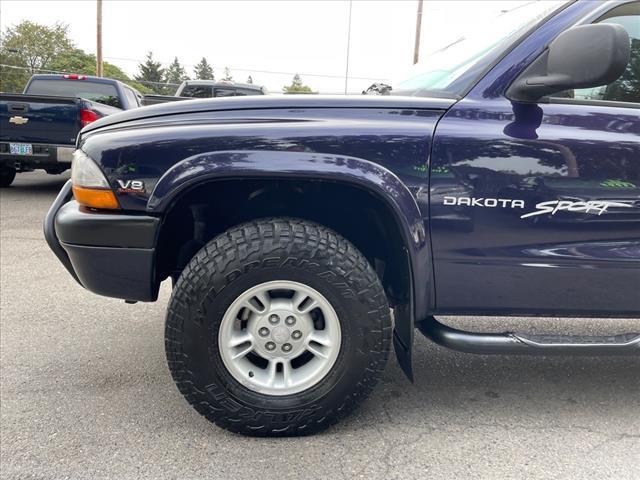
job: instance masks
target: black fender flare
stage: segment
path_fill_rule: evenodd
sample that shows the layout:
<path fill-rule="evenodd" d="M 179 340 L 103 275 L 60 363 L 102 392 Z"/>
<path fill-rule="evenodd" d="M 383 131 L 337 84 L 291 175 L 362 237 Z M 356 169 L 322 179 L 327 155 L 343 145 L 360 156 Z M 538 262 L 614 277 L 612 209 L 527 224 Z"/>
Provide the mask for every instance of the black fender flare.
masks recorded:
<path fill-rule="evenodd" d="M 407 187 L 393 172 L 378 164 L 361 158 L 306 152 L 258 151 L 218 151 L 199 154 L 178 162 L 159 179 L 148 200 L 147 210 L 150 214 L 161 215 L 188 190 L 204 182 L 225 179 L 258 178 L 283 179 L 300 178 L 333 181 L 343 183 L 366 190 L 383 201 L 390 210 L 403 240 L 410 274 L 410 299 L 407 305 L 395 309 L 394 346 L 399 362 L 408 377 L 412 380 L 411 354 L 415 323 L 426 316 L 430 308 L 432 285 L 432 277 L 428 237 L 421 213 L 415 199 Z"/>

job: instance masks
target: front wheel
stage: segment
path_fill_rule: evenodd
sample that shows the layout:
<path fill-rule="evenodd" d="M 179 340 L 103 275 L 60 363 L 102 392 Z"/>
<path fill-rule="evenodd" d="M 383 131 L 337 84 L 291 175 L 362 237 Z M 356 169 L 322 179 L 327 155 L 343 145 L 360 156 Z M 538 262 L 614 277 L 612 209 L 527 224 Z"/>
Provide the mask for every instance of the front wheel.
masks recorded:
<path fill-rule="evenodd" d="M 236 227 L 215 238 L 196 254 L 182 273 L 175 287 L 168 310 L 166 328 L 166 347 L 169 366 L 178 388 L 200 413 L 223 428 L 250 435 L 299 435 L 317 432 L 336 422 L 355 408 L 370 392 L 384 369 L 390 346 L 391 324 L 388 302 L 378 277 L 362 254 L 348 241 L 329 229 L 313 223 L 294 219 L 265 219 Z"/>
<path fill-rule="evenodd" d="M 5 166 L 0 166 L 0 188 L 5 188 L 10 186 L 14 180 L 16 175 L 16 170 L 14 167 L 3 165 Z"/>

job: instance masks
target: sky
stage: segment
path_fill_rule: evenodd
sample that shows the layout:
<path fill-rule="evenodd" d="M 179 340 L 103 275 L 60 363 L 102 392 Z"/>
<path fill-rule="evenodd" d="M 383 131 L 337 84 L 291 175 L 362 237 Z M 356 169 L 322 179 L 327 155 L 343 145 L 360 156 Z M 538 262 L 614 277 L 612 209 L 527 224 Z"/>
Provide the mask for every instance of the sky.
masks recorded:
<path fill-rule="evenodd" d="M 148 51 L 166 66 L 176 55 L 192 76 L 193 66 L 204 56 L 213 66 L 217 79 L 222 76 L 225 66 L 229 67 L 235 80 L 243 83 L 250 74 L 256 84 L 265 85 L 271 92 L 279 92 L 298 72 L 305 84 L 322 93 L 343 93 L 345 88 L 349 10 L 351 4 L 351 25 L 347 91 L 356 94 L 375 81 L 391 81 L 409 68 L 413 61 L 417 0 L 377 1 L 354 0 L 298 1 L 133 1 L 103 0 L 103 55 L 105 60 L 118 66 L 133 77 Z M 452 0 L 445 1 L 425 0 L 423 8 L 420 51 L 421 58 L 451 42 L 469 31 L 490 28 L 491 20 L 501 12 L 529 2 L 525 0 L 474 1 Z M 96 2 L 92 0 L 60 1 L 0 0 L 0 25 L 2 29 L 24 20 L 50 25 L 60 21 L 68 24 L 70 36 L 77 46 L 95 54 Z"/>

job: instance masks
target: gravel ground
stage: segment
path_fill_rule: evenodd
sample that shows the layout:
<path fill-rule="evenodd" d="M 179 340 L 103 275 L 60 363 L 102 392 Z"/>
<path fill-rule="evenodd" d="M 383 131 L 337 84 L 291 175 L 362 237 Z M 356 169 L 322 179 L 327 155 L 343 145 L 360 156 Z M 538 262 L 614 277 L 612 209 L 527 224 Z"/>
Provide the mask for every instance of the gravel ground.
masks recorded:
<path fill-rule="evenodd" d="M 174 387 L 165 363 L 163 347 L 163 321 L 170 288 L 164 284 L 157 303 L 128 305 L 121 301 L 99 297 L 79 288 L 44 243 L 41 224 L 46 210 L 67 177 L 32 173 L 19 175 L 13 187 L 0 192 L 1 271 L 0 376 L 1 427 L 0 436 L 0 474 L 2 478 L 73 479 L 219 478 L 306 479 L 398 478 L 577 479 L 640 479 L 640 358 L 615 358 L 476 356 L 447 351 L 418 336 L 415 349 L 415 384 L 407 382 L 393 359 L 373 396 L 350 418 L 325 433 L 313 437 L 286 439 L 247 439 L 218 429 L 192 410 Z M 640 330 L 640 320 L 624 320 L 492 319 L 473 319 L 478 329 L 520 328 L 553 331 L 607 332 Z M 471 319 L 447 318 L 449 324 L 468 325 Z"/>

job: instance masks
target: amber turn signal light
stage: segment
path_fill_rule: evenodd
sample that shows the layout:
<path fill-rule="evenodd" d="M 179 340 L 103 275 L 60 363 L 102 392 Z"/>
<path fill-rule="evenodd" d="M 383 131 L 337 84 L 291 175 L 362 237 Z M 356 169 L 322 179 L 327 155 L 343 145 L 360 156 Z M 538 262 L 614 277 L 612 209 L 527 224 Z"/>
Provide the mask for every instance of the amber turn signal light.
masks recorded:
<path fill-rule="evenodd" d="M 73 194 L 78 203 L 85 206 L 98 209 L 119 209 L 119 204 L 112 190 L 102 189 L 86 188 L 73 185 L 72 189 Z"/>

